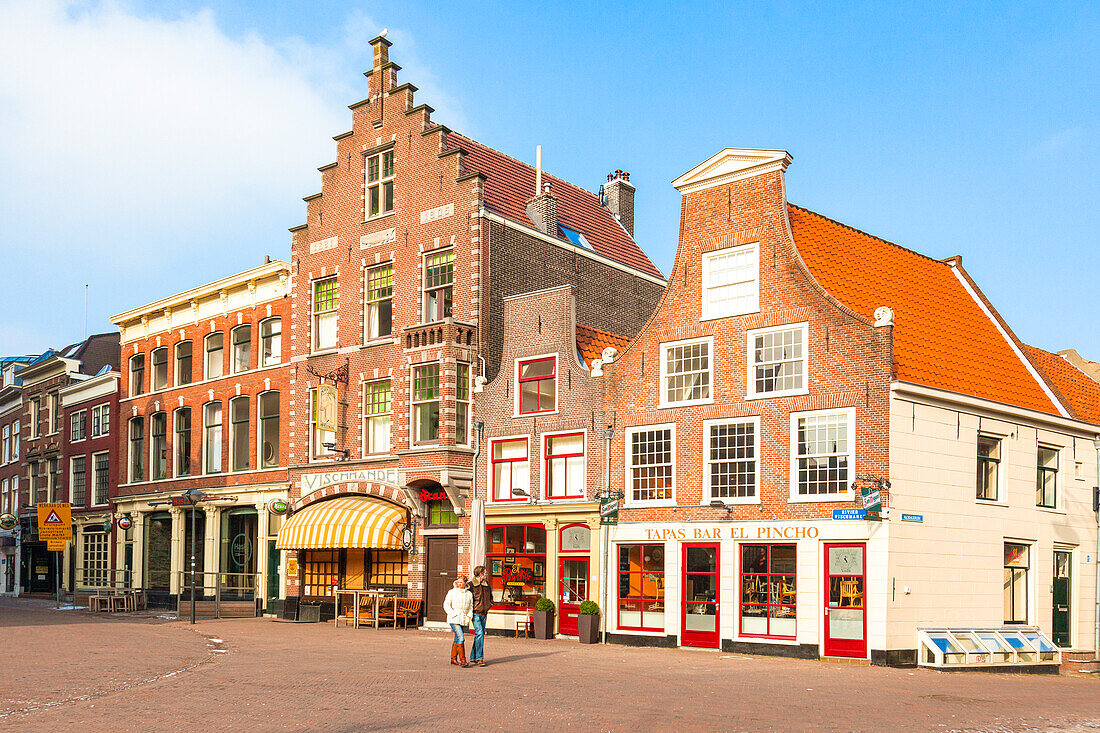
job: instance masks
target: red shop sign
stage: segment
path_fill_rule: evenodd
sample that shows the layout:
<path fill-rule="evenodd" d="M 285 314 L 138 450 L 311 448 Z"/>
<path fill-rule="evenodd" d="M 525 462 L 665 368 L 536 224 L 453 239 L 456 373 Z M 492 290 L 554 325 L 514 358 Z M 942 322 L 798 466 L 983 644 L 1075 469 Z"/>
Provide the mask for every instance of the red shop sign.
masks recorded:
<path fill-rule="evenodd" d="M 504 579 L 505 583 L 517 583 L 530 584 L 533 578 L 533 572 L 531 568 L 523 567 L 517 564 L 513 564 L 504 567 Z"/>
<path fill-rule="evenodd" d="M 422 502 L 426 503 L 430 501 L 445 501 L 449 499 L 448 495 L 444 492 L 429 492 L 424 489 L 422 489 L 420 493 L 420 498 Z"/>

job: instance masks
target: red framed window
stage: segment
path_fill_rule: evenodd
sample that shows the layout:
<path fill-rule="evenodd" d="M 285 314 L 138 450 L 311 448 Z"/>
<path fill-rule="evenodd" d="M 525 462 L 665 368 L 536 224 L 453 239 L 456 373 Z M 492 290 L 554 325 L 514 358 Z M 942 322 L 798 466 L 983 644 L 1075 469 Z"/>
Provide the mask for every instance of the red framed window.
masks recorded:
<path fill-rule="evenodd" d="M 492 473 L 492 501 L 497 502 L 517 502 L 526 501 L 530 494 L 530 470 L 528 437 L 493 440 L 491 453 Z M 516 493 L 517 489 L 525 493 L 521 495 Z"/>
<path fill-rule="evenodd" d="M 619 545 L 617 549 L 618 563 L 618 629 L 665 632 L 665 568 L 664 545 L 652 545 Z"/>
<path fill-rule="evenodd" d="M 545 436 L 544 454 L 545 468 L 544 473 L 546 484 L 546 499 L 583 499 L 586 493 L 585 450 L 585 432 L 571 433 Z"/>
<path fill-rule="evenodd" d="M 518 392 L 519 414 L 525 414 L 553 411 L 556 407 L 556 356 L 552 356 L 522 361 L 518 365 Z"/>
<path fill-rule="evenodd" d="M 763 636 L 781 638 L 796 638 L 796 545 L 756 545 L 746 544 L 741 546 L 741 587 L 740 632 L 742 636 Z"/>
<path fill-rule="evenodd" d="M 546 528 L 541 525 L 489 525 L 487 529 L 489 537 L 486 556 L 489 573 L 489 582 L 493 594 L 494 608 L 511 609 L 526 609 L 534 606 L 536 599 L 545 596 L 546 558 Z"/>

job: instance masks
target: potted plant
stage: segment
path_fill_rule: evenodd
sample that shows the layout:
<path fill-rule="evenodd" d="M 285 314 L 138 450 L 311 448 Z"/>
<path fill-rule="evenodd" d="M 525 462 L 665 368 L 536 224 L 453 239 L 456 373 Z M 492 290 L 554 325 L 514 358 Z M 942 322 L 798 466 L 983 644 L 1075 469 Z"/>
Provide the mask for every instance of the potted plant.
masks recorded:
<path fill-rule="evenodd" d="M 533 613 L 534 631 L 534 637 L 537 639 L 548 639 L 553 638 L 554 618 L 555 606 L 554 602 L 546 598 L 539 598 L 536 602 Z"/>
<path fill-rule="evenodd" d="M 578 624 L 578 634 L 580 643 L 589 644 L 593 644 L 597 643 L 598 639 L 600 612 L 599 605 L 589 599 L 581 603 L 579 607 Z"/>

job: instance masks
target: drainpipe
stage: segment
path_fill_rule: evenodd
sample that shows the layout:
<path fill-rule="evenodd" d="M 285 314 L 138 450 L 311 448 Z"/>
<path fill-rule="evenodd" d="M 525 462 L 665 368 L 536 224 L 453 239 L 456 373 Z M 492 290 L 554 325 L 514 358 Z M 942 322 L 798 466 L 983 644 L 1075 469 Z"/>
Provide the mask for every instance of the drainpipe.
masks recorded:
<path fill-rule="evenodd" d="M 601 643 L 606 645 L 606 628 L 609 611 L 607 604 L 607 600 L 609 584 L 608 577 L 609 541 L 609 526 L 601 521 L 602 545 L 602 564 L 600 596 L 601 600 Z M 605 472 L 606 480 L 604 496 L 611 497 L 611 444 L 614 431 L 609 427 L 602 432 L 605 442 Z"/>
<path fill-rule="evenodd" d="M 475 421 L 473 425 L 475 432 L 475 444 L 473 456 L 473 473 L 471 486 L 472 500 L 477 500 L 477 489 L 478 463 L 481 450 L 481 440 L 484 423 L 483 421 Z"/>
<path fill-rule="evenodd" d="M 1094 646 L 1095 658 L 1100 659 L 1100 512 L 1098 512 L 1097 519 L 1097 542 L 1096 553 L 1094 557 L 1096 563 L 1095 614 Z M 1100 435 L 1094 438 L 1093 443 L 1097 453 L 1097 484 L 1100 485 Z"/>

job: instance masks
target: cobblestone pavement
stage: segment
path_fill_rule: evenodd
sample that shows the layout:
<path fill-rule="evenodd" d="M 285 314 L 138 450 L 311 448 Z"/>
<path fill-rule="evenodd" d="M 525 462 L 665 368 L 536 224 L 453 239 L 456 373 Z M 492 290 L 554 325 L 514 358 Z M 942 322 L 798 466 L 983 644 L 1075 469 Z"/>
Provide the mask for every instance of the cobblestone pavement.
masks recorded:
<path fill-rule="evenodd" d="M 0 731 L 140 731 L 183 730 L 252 731 L 643 730 L 783 731 L 1100 732 L 1100 681 L 1081 677 L 948 673 L 727 654 L 707 651 L 588 646 L 569 640 L 542 641 L 489 637 L 486 668 L 462 669 L 448 665 L 449 635 L 438 632 L 333 628 L 332 624 L 286 624 L 267 619 L 207 621 L 192 625 L 149 615 L 144 618 L 92 616 L 80 610 L 58 611 L 43 602 L 0 600 Z"/>

